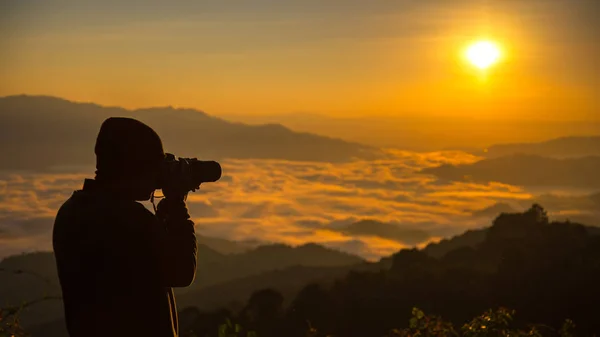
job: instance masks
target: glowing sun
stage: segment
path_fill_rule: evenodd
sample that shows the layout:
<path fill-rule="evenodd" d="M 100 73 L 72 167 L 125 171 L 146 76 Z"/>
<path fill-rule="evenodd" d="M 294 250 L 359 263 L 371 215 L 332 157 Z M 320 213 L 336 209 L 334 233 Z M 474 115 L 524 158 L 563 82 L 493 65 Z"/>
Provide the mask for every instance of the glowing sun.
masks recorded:
<path fill-rule="evenodd" d="M 483 70 L 488 68 L 492 66 L 498 62 L 501 56 L 501 51 L 497 44 L 493 42 L 489 41 L 478 41 L 469 46 L 466 51 L 466 57 L 469 62 L 476 67 Z"/>

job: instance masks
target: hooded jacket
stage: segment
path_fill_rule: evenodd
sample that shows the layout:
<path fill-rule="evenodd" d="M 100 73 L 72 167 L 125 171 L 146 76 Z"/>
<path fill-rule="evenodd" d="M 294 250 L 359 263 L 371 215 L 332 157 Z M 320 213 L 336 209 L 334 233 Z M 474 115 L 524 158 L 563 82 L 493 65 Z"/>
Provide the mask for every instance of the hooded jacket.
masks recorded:
<path fill-rule="evenodd" d="M 58 211 L 53 230 L 53 244 L 63 296 L 67 328 L 71 337 L 94 336 L 141 336 L 172 337 L 178 335 L 177 310 L 172 287 L 184 287 L 192 283 L 195 277 L 197 245 L 193 223 L 190 219 L 185 203 L 163 199 L 158 205 L 156 216 L 138 202 L 104 194 L 94 180 L 86 179 L 82 189 L 74 192 Z"/>
<path fill-rule="evenodd" d="M 195 278 L 197 245 L 194 227 L 183 199 L 164 199 L 158 204 L 156 215 L 130 197 L 113 193 L 106 188 L 104 182 L 116 179 L 126 184 L 132 177 L 165 159 L 161 140 L 154 130 L 141 122 L 130 118 L 114 117 L 106 120 L 100 128 L 95 148 L 97 163 L 96 179 L 85 179 L 82 189 L 75 191 L 58 211 L 53 228 L 53 245 L 63 298 L 67 329 L 71 337 L 120 336 L 167 337 L 178 336 L 179 331 L 175 298 L 171 288 L 189 286 Z"/>

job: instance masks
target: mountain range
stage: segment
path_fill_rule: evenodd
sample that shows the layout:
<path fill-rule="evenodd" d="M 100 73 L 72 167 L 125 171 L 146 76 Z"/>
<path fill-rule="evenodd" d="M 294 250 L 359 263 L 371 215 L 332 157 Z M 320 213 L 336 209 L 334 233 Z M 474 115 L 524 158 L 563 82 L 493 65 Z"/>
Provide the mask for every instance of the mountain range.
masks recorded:
<path fill-rule="evenodd" d="M 378 148 L 353 141 L 352 132 L 325 133 L 343 136 L 346 140 L 305 132 L 296 132 L 278 123 L 256 124 L 247 124 L 225 120 L 195 109 L 166 107 L 157 107 L 128 110 L 123 108 L 103 106 L 91 103 L 82 103 L 49 96 L 16 95 L 0 98 L 0 156 L 7 159 L 0 164 L 0 169 L 26 169 L 41 170 L 50 168 L 94 165 L 93 145 L 102 120 L 112 116 L 133 117 L 147 123 L 161 135 L 167 151 L 172 151 L 181 156 L 190 156 L 208 159 L 238 158 L 275 159 L 335 162 L 342 162 L 354 159 L 375 159 L 386 157 Z M 505 157 L 512 161 L 518 160 L 518 165 L 537 163 L 523 163 L 524 158 L 557 158 L 591 156 L 600 156 L 600 136 L 582 136 L 578 137 L 565 137 L 537 143 L 514 143 L 491 145 L 485 149 L 471 151 L 490 160 Z M 352 119 L 331 119 L 327 120 L 338 129 L 345 129 L 343 121 Z M 399 137 L 394 147 L 406 148 L 407 144 Z M 354 125 L 345 128 L 354 130 L 364 123 L 357 119 Z M 425 123 L 421 120 L 408 119 L 410 123 Z M 398 130 L 411 127 L 409 123 Z M 447 172 L 435 171 L 447 176 Z M 324 131 L 316 127 L 316 131 Z"/>
<path fill-rule="evenodd" d="M 195 299 L 204 297 L 207 289 L 239 279 L 250 278 L 266 273 L 293 267 L 298 268 L 325 268 L 325 275 L 332 275 L 327 269 L 356 265 L 366 263 L 362 258 L 314 244 L 308 244 L 296 247 L 279 244 L 263 245 L 248 249 L 242 244 L 221 239 L 198 237 L 198 273 L 193 284 L 186 288 L 179 288 L 175 291 L 184 304 L 187 298 Z M 17 305 L 25 301 L 33 300 L 46 296 L 60 296 L 60 288 L 53 254 L 49 252 L 35 252 L 7 257 L 0 261 L 0 305 Z M 63 309 L 59 300 L 40 303 L 22 313 L 23 323 L 30 326 L 52 321 L 61 317 Z M 227 247 L 219 252 L 201 243 L 203 242 L 218 242 L 221 247 Z M 238 288 L 230 294 L 241 294 Z M 306 274 L 304 278 L 312 278 L 311 274 Z M 228 251 L 239 251 L 236 253 L 224 253 Z"/>
<path fill-rule="evenodd" d="M 558 158 L 567 158 L 591 156 L 600 156 L 600 136 L 589 136 L 585 137 L 562 137 L 542 142 L 532 143 L 513 143 L 492 145 L 485 150 L 484 156 L 488 158 L 493 158 L 520 154 L 525 155 L 540 156 Z"/>
<path fill-rule="evenodd" d="M 214 160 L 229 158 L 281 159 L 332 162 L 348 161 L 354 158 L 371 159 L 380 157 L 381 153 L 375 148 L 338 139 L 307 133 L 295 132 L 279 124 L 251 125 L 226 121 L 197 110 L 165 107 L 130 110 L 117 107 L 107 107 L 89 103 L 79 103 L 53 97 L 20 95 L 0 98 L 0 157 L 5 158 L 0 165 L 0 169 L 17 169 L 36 170 L 93 165 L 95 159 L 93 150 L 95 139 L 101 124 L 106 118 L 115 116 L 136 118 L 152 127 L 161 135 L 166 151 L 174 151 L 177 156 Z"/>
<path fill-rule="evenodd" d="M 395 114 L 346 115 L 305 112 L 293 112 L 289 113 L 255 114 L 234 113 L 220 116 L 250 124 L 279 123 L 296 130 L 328 135 L 379 147 L 391 147 L 411 151 L 459 150 L 481 154 L 485 148 L 490 154 L 496 152 L 490 144 L 514 143 L 515 149 L 552 138 L 568 135 L 585 138 L 589 135 L 600 135 L 600 122 L 590 121 L 525 120 L 505 118 L 505 116 L 457 116 L 445 113 L 434 116 L 426 116 L 407 112 Z M 577 149 L 576 153 L 586 153 Z M 552 148 L 555 144 L 547 144 Z"/>
<path fill-rule="evenodd" d="M 241 253 L 228 254 L 216 251 L 200 243 L 198 255 L 198 275 L 193 285 L 187 288 L 177 289 L 178 303 L 181 309 L 192 305 L 205 310 L 210 310 L 221 307 L 228 307 L 245 302 L 255 290 L 272 287 L 291 298 L 307 284 L 314 283 L 328 285 L 352 271 L 369 271 L 388 270 L 392 262 L 391 257 L 382 258 L 379 262 L 367 262 L 358 257 L 313 244 L 293 247 L 280 244 L 260 246 L 248 249 Z M 0 261 L 0 272 L 4 274 L 0 281 L 0 296 L 6 303 L 13 304 L 41 297 L 45 295 L 56 296 L 60 295 L 53 254 L 48 252 L 37 252 L 8 257 Z M 468 247 L 476 247 L 484 241 L 490 227 L 467 231 L 462 234 L 426 246 L 422 251 L 433 257 L 439 258 L 459 248 Z M 23 323 L 31 327 L 42 327 L 49 324 L 55 328 L 61 329 L 62 306 L 60 300 L 40 303 L 23 313 Z M 245 247 L 241 244 L 220 239 L 201 237 L 198 242 L 219 242 L 221 246 L 234 247 Z M 600 235 L 600 227 L 584 227 L 591 235 Z M 236 251 L 242 248 L 232 248 Z"/>
<path fill-rule="evenodd" d="M 485 159 L 472 164 L 458 165 L 448 164 L 422 170 L 420 173 L 431 174 L 443 179 L 453 181 L 494 182 L 500 182 L 513 185 L 532 187 L 548 186 L 553 187 L 570 187 L 592 189 L 600 189 L 600 156 L 589 156 L 563 159 L 526 154 L 513 154 L 504 156 Z"/>

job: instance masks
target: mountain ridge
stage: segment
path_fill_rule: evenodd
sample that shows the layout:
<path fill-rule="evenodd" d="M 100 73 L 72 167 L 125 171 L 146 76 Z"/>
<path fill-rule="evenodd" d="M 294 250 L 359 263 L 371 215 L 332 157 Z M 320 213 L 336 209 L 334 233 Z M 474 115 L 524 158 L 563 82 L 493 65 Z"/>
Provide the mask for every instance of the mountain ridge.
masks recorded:
<path fill-rule="evenodd" d="M 206 288 L 238 279 L 249 278 L 271 271 L 291 267 L 303 266 L 308 267 L 334 268 L 364 263 L 363 258 L 315 244 L 308 244 L 296 247 L 280 244 L 262 246 L 241 253 L 231 254 L 223 254 L 203 244 L 198 244 L 198 274 L 193 284 L 189 287 L 175 289 L 178 296 L 201 291 Z M 60 296 L 60 288 L 53 252 L 33 252 L 13 255 L 0 259 L 0 297 L 4 305 L 16 305 L 25 300 L 32 300 L 48 295 Z M 23 313 L 22 317 L 24 324 L 33 325 L 51 321 L 62 316 L 62 304 L 59 300 L 40 304 Z M 277 255 L 273 258 L 269 258 L 273 250 L 277 250 Z"/>
<path fill-rule="evenodd" d="M 600 188 L 600 178 L 597 174 L 600 170 L 600 156 L 591 156 L 561 159 L 527 154 L 515 154 L 499 157 L 483 159 L 472 164 L 458 165 L 447 164 L 431 168 L 426 168 L 419 172 L 426 174 L 431 174 L 439 178 L 454 181 L 497 182 L 521 186 L 557 186 L 583 188 Z"/>
<path fill-rule="evenodd" d="M 600 135 L 590 135 L 588 136 L 566 136 L 555 138 L 540 142 L 531 142 L 495 144 L 487 148 L 483 155 L 487 158 L 494 158 L 503 156 L 520 154 L 525 155 L 534 155 L 557 158 L 566 158 L 590 156 L 600 156 Z"/>
<path fill-rule="evenodd" d="M 0 97 L 0 145 L 0 156 L 11 159 L 2 162 L 0 169 L 12 169 L 41 170 L 59 166 L 92 166 L 95 161 L 93 150 L 96 136 L 101 124 L 106 118 L 115 116 L 136 118 L 154 128 L 162 138 L 165 150 L 183 157 L 192 156 L 207 160 L 231 159 L 279 159 L 295 161 L 345 162 L 357 159 L 375 159 L 384 155 L 377 148 L 340 139 L 303 132 L 297 132 L 279 124 L 249 125 L 237 122 L 232 122 L 209 115 L 202 111 L 188 108 L 154 107 L 131 110 L 119 107 L 109 107 L 91 103 L 74 102 L 53 96 L 40 96 L 20 95 Z"/>

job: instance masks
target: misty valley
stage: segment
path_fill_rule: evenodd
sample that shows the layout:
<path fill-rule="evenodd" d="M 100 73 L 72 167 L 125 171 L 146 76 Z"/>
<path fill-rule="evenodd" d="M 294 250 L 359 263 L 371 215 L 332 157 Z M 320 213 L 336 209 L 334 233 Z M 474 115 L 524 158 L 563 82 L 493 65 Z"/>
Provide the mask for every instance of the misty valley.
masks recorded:
<path fill-rule="evenodd" d="M 226 331 L 246 336 L 248 331 L 259 336 L 331 336 L 504 335 L 592 336 L 599 333 L 600 232 L 600 137 L 563 137 L 542 142 L 499 144 L 476 150 L 411 151 L 399 146 L 384 148 L 290 129 L 279 124 L 253 125 L 233 122 L 190 109 L 158 108 L 132 110 L 69 101 L 48 96 L 8 96 L 0 99 L 0 211 L 0 325 L 17 316 L 21 333 L 44 337 L 67 336 L 60 290 L 51 241 L 52 227 L 57 208 L 94 173 L 93 142 L 100 122 L 110 116 L 132 116 L 147 123 L 161 133 L 167 150 L 221 163 L 224 175 L 219 182 L 203 185 L 199 191 L 188 195 L 187 204 L 196 227 L 198 247 L 197 275 L 191 286 L 176 289 L 181 337 L 223 336 Z M 106 324 L 110 324 L 110 313 L 106 313 Z"/>

